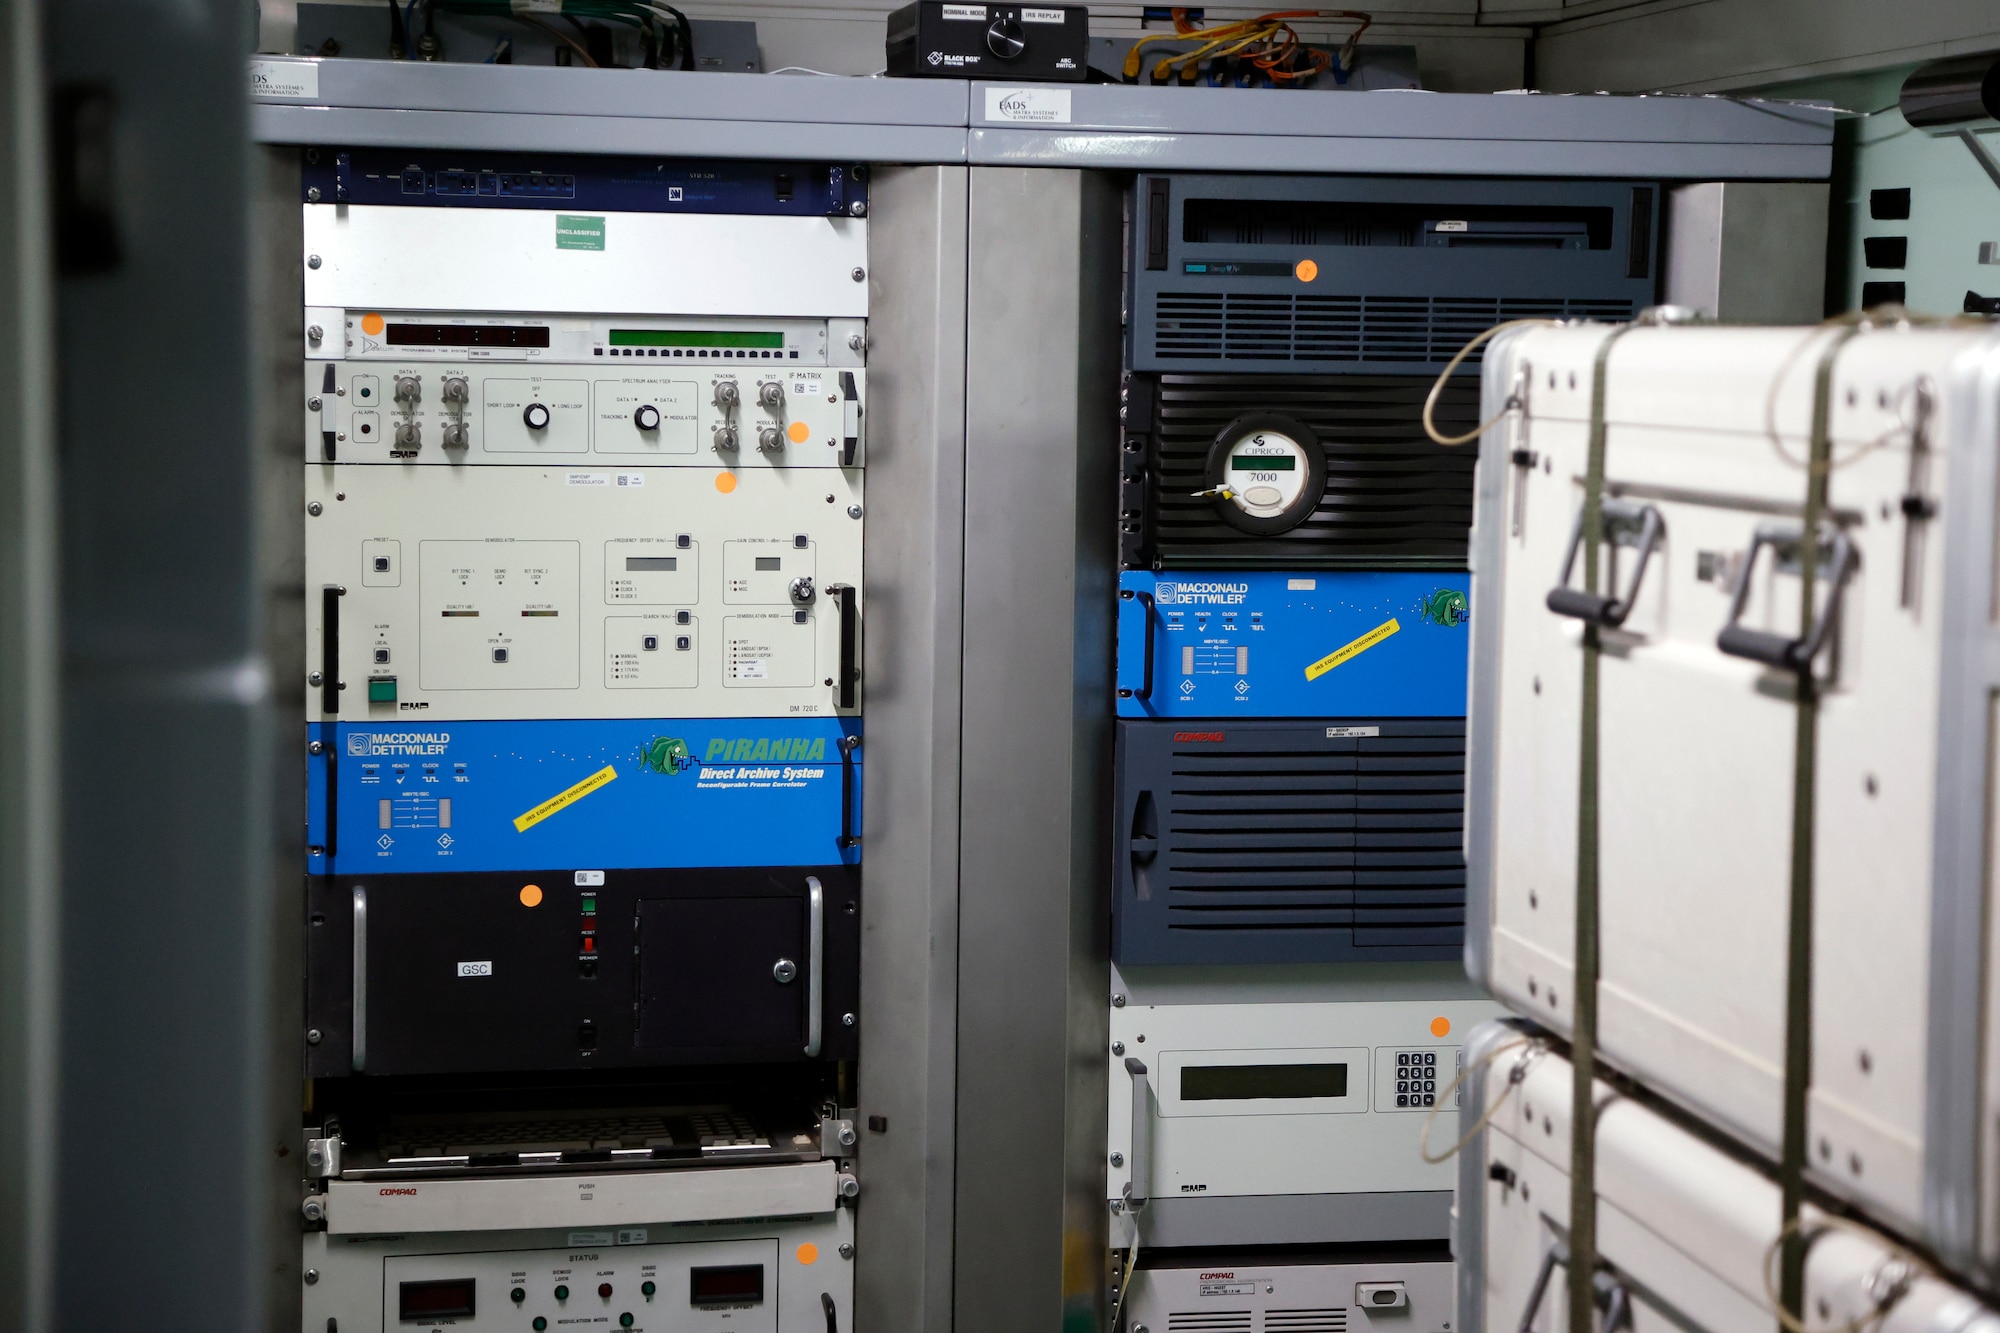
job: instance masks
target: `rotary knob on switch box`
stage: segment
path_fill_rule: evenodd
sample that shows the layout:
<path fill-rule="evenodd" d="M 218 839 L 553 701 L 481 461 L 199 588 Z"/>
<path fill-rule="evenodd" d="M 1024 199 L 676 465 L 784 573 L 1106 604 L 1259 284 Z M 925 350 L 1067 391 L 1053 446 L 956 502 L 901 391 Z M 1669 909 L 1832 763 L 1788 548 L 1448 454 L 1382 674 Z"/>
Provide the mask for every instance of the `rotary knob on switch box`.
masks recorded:
<path fill-rule="evenodd" d="M 528 429 L 535 430 L 543 430 L 550 424 L 551 415 L 548 407 L 541 403 L 530 403 L 523 410 L 523 420 Z"/>
<path fill-rule="evenodd" d="M 1025 48 L 1025 39 L 1019 19 L 1003 14 L 994 18 L 987 31 L 986 44 L 990 52 L 999 59 L 1010 60 L 1017 58 Z"/>
<path fill-rule="evenodd" d="M 650 403 L 637 408 L 634 414 L 634 424 L 640 431 L 653 431 L 659 428 L 661 420 L 658 408 Z"/>

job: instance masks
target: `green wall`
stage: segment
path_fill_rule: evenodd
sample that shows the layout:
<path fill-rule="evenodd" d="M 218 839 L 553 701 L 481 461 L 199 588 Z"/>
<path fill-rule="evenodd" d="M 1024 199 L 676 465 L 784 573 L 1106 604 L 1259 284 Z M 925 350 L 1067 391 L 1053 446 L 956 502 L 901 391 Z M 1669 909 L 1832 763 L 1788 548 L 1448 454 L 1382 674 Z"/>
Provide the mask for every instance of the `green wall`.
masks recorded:
<path fill-rule="evenodd" d="M 1829 239 L 1828 314 L 1859 307 L 1865 282 L 1903 282 L 1905 306 L 1933 316 L 1961 313 L 1967 290 L 2000 297 L 2000 263 L 1980 264 L 1980 244 L 1989 241 L 2000 251 L 2000 187 L 1957 133 L 1928 132 L 1911 127 L 1896 108 L 1900 85 L 1913 65 L 1760 88 L 1759 94 L 1827 101 L 1857 114 L 1842 118 L 1838 128 Z M 1870 237 L 1906 237 L 1908 257 L 1902 270 L 1867 265 L 1863 241 Z M 1907 221 L 1871 218 L 1872 191 L 1909 189 L 1910 211 Z M 1970 127 L 1989 155 L 2000 160 L 2000 126 L 1988 121 Z"/>

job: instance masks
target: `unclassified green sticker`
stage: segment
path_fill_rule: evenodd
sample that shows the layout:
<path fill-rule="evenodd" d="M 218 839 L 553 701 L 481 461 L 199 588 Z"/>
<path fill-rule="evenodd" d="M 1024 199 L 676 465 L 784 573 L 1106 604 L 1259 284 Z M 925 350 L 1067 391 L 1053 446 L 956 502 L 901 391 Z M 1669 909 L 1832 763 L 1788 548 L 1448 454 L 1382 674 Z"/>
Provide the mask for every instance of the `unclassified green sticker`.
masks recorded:
<path fill-rule="evenodd" d="M 587 250 L 603 251 L 605 247 L 605 219 L 600 216 L 586 216 L 557 214 L 556 219 L 556 244 L 558 249 Z"/>

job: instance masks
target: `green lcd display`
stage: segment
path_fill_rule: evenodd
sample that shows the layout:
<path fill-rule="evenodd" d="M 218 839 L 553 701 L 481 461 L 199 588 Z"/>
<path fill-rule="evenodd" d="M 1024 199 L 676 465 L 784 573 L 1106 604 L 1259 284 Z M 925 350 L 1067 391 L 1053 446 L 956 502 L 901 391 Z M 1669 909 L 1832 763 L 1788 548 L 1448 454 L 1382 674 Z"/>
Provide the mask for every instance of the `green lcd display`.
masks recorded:
<path fill-rule="evenodd" d="M 1231 463 L 1234 470 L 1247 471 L 1291 471 L 1296 469 L 1297 458 L 1290 454 L 1262 456 L 1240 454 L 1232 456 Z"/>
<path fill-rule="evenodd" d="M 636 330 L 612 329 L 607 333 L 610 346 L 696 348 L 781 349 L 785 346 L 782 332 L 725 331 L 709 330 Z"/>

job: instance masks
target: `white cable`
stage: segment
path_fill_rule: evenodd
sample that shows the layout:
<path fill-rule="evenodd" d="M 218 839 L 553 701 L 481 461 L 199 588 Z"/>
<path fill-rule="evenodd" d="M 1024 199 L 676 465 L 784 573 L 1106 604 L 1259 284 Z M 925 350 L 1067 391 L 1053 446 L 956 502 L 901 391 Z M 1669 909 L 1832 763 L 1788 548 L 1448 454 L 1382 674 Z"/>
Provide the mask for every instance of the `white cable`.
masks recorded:
<path fill-rule="evenodd" d="M 1436 443 L 1446 446 L 1459 446 L 1477 439 L 1489 428 L 1501 420 L 1519 405 L 1512 397 L 1496 415 L 1463 435 L 1448 437 L 1440 433 L 1434 422 L 1434 412 L 1437 400 L 1451 376 L 1470 353 L 1496 334 L 1511 328 L 1527 326 L 1558 326 L 1559 320 L 1535 318 L 1504 321 L 1486 330 L 1467 342 L 1444 368 L 1426 397 L 1421 414 L 1421 422 L 1428 436 Z"/>
<path fill-rule="evenodd" d="M 1128 1213 L 1132 1227 L 1132 1242 L 1128 1252 L 1123 1278 L 1120 1285 L 1118 1298 L 1114 1305 L 1113 1317 L 1109 1325 L 1110 1333 L 1119 1333 L 1119 1320 L 1121 1316 L 1123 1304 L 1132 1284 L 1140 1241 L 1138 1219 Z"/>
<path fill-rule="evenodd" d="M 775 75 L 794 73 L 833 78 L 856 77 L 800 66 L 788 66 L 766 72 Z"/>

